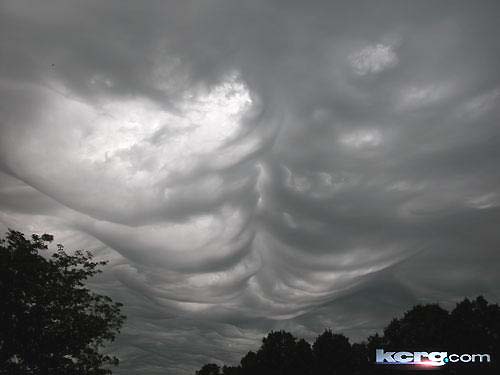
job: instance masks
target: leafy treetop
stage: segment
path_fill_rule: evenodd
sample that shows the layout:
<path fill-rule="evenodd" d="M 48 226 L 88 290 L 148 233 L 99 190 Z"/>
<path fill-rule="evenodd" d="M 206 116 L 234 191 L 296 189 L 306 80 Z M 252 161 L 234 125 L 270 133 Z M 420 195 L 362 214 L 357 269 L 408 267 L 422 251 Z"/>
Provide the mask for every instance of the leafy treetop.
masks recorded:
<path fill-rule="evenodd" d="M 0 312 L 0 374 L 46 374 L 97 375 L 110 374 L 111 370 L 105 366 L 118 364 L 118 358 L 100 353 L 106 342 L 113 341 L 120 330 L 125 318 L 121 313 L 122 304 L 114 302 L 109 297 L 95 293 L 85 286 L 86 280 L 101 272 L 99 267 L 105 265 L 106 261 L 94 261 L 91 253 L 78 250 L 71 255 L 66 253 L 62 245 L 57 245 L 57 250 L 51 254 L 41 254 L 48 249 L 47 244 L 53 241 L 53 236 L 46 234 L 40 236 L 35 234 L 28 240 L 21 232 L 9 230 L 5 238 L 0 240 L 0 293 L 2 301 Z"/>

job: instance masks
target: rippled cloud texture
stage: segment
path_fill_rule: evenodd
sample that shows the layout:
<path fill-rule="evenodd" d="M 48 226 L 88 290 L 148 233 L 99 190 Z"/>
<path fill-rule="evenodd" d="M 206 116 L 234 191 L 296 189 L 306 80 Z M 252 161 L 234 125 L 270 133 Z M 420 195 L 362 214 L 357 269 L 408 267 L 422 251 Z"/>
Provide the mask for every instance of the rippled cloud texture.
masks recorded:
<path fill-rule="evenodd" d="M 380 329 L 389 319 L 416 303 L 440 301 L 445 304 L 480 293 L 497 302 L 500 298 L 500 232 L 500 42 L 500 3 L 494 1 L 46 1 L 11 0 L 1 3 L 0 122 L 0 219 L 3 232 L 9 227 L 29 232 L 50 232 L 69 248 L 87 248 L 111 262 L 92 287 L 125 303 L 128 320 L 123 334 L 111 348 L 122 359 L 118 374 L 190 374 L 204 362 L 234 363 L 270 329 L 287 329 L 309 340 L 328 326 L 357 340 Z"/>

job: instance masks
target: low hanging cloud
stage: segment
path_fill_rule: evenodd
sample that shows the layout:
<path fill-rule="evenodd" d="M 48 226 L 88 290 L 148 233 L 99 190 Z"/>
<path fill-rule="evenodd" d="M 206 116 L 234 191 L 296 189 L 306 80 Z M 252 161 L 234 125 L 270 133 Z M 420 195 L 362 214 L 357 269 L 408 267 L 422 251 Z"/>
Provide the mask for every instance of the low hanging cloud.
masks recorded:
<path fill-rule="evenodd" d="M 190 374 L 205 362 L 236 364 L 243 353 L 258 346 L 261 336 L 271 329 L 287 329 L 310 340 L 328 326 L 358 341 L 384 326 L 394 315 L 419 302 L 452 303 L 466 296 L 481 294 L 494 301 L 499 301 L 498 255 L 500 207 L 499 143 L 500 93 L 497 2 L 435 4 L 415 2 L 299 2 L 169 1 L 164 3 L 51 1 L 39 4 L 19 0 L 2 3 L 0 94 L 0 221 L 4 230 L 9 227 L 28 232 L 49 232 L 69 248 L 86 248 L 110 263 L 91 287 L 124 303 L 128 319 L 122 335 L 110 349 L 122 359 L 117 374 Z"/>

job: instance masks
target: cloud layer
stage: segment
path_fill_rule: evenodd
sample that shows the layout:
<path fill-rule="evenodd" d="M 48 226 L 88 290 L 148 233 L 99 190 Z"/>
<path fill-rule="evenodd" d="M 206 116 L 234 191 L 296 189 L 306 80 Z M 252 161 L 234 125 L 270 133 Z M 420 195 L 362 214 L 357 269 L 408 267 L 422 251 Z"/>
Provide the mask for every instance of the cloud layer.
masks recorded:
<path fill-rule="evenodd" d="M 425 3 L 396 1 L 366 2 L 223 1 L 93 2 L 50 1 L 39 4 L 18 0 L 1 4 L 0 135 L 0 217 L 3 228 L 49 232 L 68 247 L 89 249 L 111 262 L 92 287 L 125 303 L 128 320 L 123 334 L 112 348 L 122 360 L 118 374 L 189 374 L 206 361 L 233 363 L 246 351 L 256 347 L 266 330 L 283 328 L 310 339 L 328 326 L 358 340 L 378 330 L 392 317 L 417 302 L 439 301 L 445 304 L 480 293 L 500 301 L 498 267 L 500 260 L 497 224 L 500 217 L 500 101 L 498 4 L 494 1 Z"/>

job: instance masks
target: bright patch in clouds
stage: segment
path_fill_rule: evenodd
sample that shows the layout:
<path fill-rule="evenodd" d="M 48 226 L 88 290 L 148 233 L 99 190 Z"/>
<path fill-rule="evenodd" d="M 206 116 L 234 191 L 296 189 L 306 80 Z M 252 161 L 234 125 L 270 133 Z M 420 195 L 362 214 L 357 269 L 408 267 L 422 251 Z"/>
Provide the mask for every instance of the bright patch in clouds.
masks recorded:
<path fill-rule="evenodd" d="M 432 84 L 414 85 L 403 88 L 399 94 L 398 103 L 399 107 L 404 110 L 412 110 L 433 105 L 449 97 L 453 92 L 451 84 L 441 83 L 443 84 Z"/>
<path fill-rule="evenodd" d="M 460 116 L 466 115 L 472 118 L 477 118 L 483 115 L 496 108 L 499 109 L 500 89 L 497 88 L 491 91 L 482 94 L 476 97 L 469 100 L 457 111 L 457 115 Z"/>
<path fill-rule="evenodd" d="M 378 73 L 397 65 L 399 61 L 397 54 L 396 54 L 392 45 L 387 45 L 379 43 L 379 44 L 367 46 L 349 55 L 349 60 L 355 73 L 359 75 L 365 75 L 371 73 Z"/>
<path fill-rule="evenodd" d="M 358 149 L 377 147 L 382 143 L 382 137 L 381 133 L 377 130 L 357 130 L 352 132 L 348 132 L 340 136 L 340 143 L 346 146 Z"/>
<path fill-rule="evenodd" d="M 179 104 L 179 114 L 164 110 L 156 104 L 144 99 L 137 99 L 126 101 L 112 101 L 104 104 L 96 123 L 88 124 L 87 135 L 80 140 L 84 157 L 94 161 L 107 162 L 115 157 L 123 162 L 128 162 L 134 169 L 156 169 L 163 168 L 163 172 L 189 168 L 193 157 L 212 152 L 237 135 L 241 127 L 241 120 L 253 103 L 249 92 L 243 83 L 238 81 L 236 77 L 230 77 L 228 80 L 204 92 L 188 92 Z"/>
<path fill-rule="evenodd" d="M 166 110 L 147 98 L 119 99 L 110 99 L 99 105 L 83 102 L 40 86 L 33 90 L 44 102 L 38 109 L 36 116 L 9 128 L 8 136 L 2 139 L 2 148 L 7 151 L 11 160 L 23 159 L 9 165 L 16 175 L 29 181 L 43 191 L 72 208 L 85 208 L 86 212 L 107 216 L 126 212 L 129 218 L 142 213 L 162 210 L 162 205 L 169 204 L 181 194 L 179 178 L 185 179 L 201 169 L 209 173 L 211 168 L 207 161 L 215 156 L 219 163 L 236 163 L 254 149 L 245 144 L 254 141 L 239 137 L 244 129 L 244 119 L 253 105 L 251 95 L 244 83 L 233 75 L 214 87 L 207 89 L 194 89 L 180 99 L 176 111 Z M 201 185 L 192 185 L 186 189 L 199 190 L 198 196 L 203 197 L 197 186 L 205 187 L 205 198 L 217 198 L 217 193 L 240 186 L 244 181 L 228 183 L 222 187 L 223 181 L 216 175 L 204 175 Z M 18 139 L 15 148 L 8 139 Z M 59 147 L 44 147 L 50 143 L 55 144 Z M 227 144 L 230 152 L 224 151 Z M 231 160 L 220 160 L 226 156 Z"/>
<path fill-rule="evenodd" d="M 469 206 L 474 208 L 477 209 L 487 209 L 499 206 L 500 200 L 497 194 L 493 193 L 489 193 L 487 194 L 481 195 L 470 199 L 466 202 Z"/>

